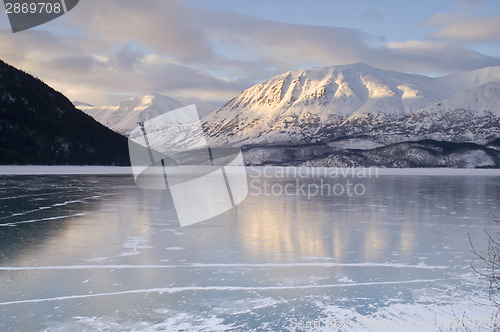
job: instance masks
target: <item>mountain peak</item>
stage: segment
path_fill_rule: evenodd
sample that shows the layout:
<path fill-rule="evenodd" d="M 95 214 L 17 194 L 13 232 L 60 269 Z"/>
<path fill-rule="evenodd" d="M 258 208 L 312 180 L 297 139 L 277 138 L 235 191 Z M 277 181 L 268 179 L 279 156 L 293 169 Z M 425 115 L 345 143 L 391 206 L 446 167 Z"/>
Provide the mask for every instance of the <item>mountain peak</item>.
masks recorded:
<path fill-rule="evenodd" d="M 224 117 L 232 117 L 227 113 L 230 109 L 236 112 L 243 111 L 242 116 L 253 117 L 265 112 L 272 117 L 279 117 L 283 115 L 299 118 L 309 115 L 317 116 L 323 121 L 334 115 L 349 116 L 360 113 L 380 112 L 390 114 L 403 114 L 428 105 L 449 96 L 441 95 L 432 79 L 424 76 L 400 73 L 378 69 L 362 63 L 292 71 L 271 78 L 248 89 L 217 112 L 211 114 L 214 118 L 218 112 L 221 120 Z"/>
<path fill-rule="evenodd" d="M 159 115 L 184 106 L 181 103 L 171 97 L 159 94 L 151 93 L 149 94 L 133 97 L 123 100 L 116 105 L 86 108 L 81 108 L 84 112 L 93 117 L 99 122 L 122 134 L 127 135 L 136 127 L 138 122 L 145 121 Z"/>
<path fill-rule="evenodd" d="M 170 110 L 181 107 L 183 105 L 176 100 L 168 96 L 157 94 L 150 93 L 152 94 L 148 94 L 129 98 L 122 101 L 115 107 L 122 108 L 126 108 L 132 111 L 139 112 L 152 107 L 158 107 L 164 109 Z"/>

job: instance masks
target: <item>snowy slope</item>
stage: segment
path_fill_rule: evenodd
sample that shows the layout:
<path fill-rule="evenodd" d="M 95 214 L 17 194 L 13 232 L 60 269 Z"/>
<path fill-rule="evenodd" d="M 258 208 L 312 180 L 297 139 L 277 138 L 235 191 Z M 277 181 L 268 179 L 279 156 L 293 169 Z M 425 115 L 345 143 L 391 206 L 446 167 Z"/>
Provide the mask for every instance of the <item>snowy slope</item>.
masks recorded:
<path fill-rule="evenodd" d="M 500 78 L 500 66 L 496 66 L 465 72 L 461 72 L 448 75 L 443 77 L 435 78 L 435 79 L 443 89 L 447 87 L 452 91 L 456 93 L 460 91 L 471 89 L 478 87 L 484 84 L 495 80 Z"/>
<path fill-rule="evenodd" d="M 99 122 L 119 133 L 127 135 L 136 127 L 138 122 L 147 120 L 169 111 L 182 107 L 181 103 L 170 97 L 157 94 L 150 94 L 132 98 L 124 100 L 117 105 L 113 106 L 94 107 L 80 103 L 75 106 L 95 119 Z"/>
<path fill-rule="evenodd" d="M 460 110 L 472 111 L 479 115 L 485 113 L 489 112 L 500 118 L 500 73 L 497 77 L 489 82 L 474 88 L 469 88 L 451 97 L 425 108 L 419 111 L 426 112 L 431 112 L 433 113 Z"/>

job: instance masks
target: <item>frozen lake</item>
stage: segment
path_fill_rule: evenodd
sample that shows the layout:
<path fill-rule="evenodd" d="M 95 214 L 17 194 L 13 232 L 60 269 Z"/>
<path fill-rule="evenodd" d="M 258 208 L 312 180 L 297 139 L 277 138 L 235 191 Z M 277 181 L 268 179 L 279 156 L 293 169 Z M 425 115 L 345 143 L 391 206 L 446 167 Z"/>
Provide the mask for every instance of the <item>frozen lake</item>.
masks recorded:
<path fill-rule="evenodd" d="M 312 325 L 319 331 L 397 331 L 448 330 L 459 325 L 461 319 L 471 330 L 490 325 L 495 310 L 487 300 L 488 280 L 477 276 L 470 263 L 480 266 L 471 250 L 471 241 L 478 251 L 486 247 L 487 234 L 498 231 L 493 215 L 500 216 L 497 194 L 500 172 L 443 174 L 414 176 L 407 172 L 387 172 L 363 178 L 335 178 L 318 175 L 283 177 L 258 171 L 249 176 L 249 195 L 243 203 L 222 215 L 195 225 L 180 228 L 168 191 L 140 189 L 128 174 L 0 175 L 0 331 L 227 331 L 254 330 L 264 331 L 309 330 Z M 297 190 L 301 185 L 325 185 L 339 189 L 328 193 Z M 351 196 L 347 191 L 346 180 L 351 182 Z"/>

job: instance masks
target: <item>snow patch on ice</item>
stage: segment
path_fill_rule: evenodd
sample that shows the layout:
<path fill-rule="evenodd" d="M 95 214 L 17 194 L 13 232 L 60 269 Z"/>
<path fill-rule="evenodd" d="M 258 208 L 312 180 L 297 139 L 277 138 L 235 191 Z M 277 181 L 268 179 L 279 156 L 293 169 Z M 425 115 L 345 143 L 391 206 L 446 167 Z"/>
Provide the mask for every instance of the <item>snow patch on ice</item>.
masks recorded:
<path fill-rule="evenodd" d="M 345 283 L 351 283 L 355 282 L 351 279 L 345 276 L 343 277 L 339 279 L 338 278 L 338 282 Z"/>

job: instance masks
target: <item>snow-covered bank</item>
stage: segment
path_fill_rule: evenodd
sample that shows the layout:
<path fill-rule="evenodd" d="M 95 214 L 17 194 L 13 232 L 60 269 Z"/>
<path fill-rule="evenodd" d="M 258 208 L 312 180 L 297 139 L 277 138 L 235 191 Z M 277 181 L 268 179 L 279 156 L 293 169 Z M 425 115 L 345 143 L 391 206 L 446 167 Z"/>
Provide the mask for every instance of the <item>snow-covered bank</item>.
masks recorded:
<path fill-rule="evenodd" d="M 468 169 L 446 168 L 377 168 L 373 167 L 367 168 L 359 167 L 355 168 L 317 167 L 291 167 L 269 166 L 247 166 L 247 174 L 261 174 L 265 176 L 284 175 L 291 177 L 298 176 L 332 177 L 332 174 L 337 174 L 337 177 L 363 177 L 359 174 L 367 174 L 368 177 L 374 177 L 386 175 L 434 176 L 500 176 L 500 169 Z M 0 175 L 52 175 L 79 174 L 83 175 L 88 174 L 100 174 L 104 175 L 109 174 L 132 174 L 131 167 L 99 166 L 33 166 L 0 166 Z M 183 166 L 181 167 L 174 167 L 170 170 L 180 174 L 196 173 L 207 166 Z M 235 168 L 240 168 L 234 166 L 226 167 L 226 171 L 231 172 Z M 163 174 L 162 168 L 158 167 L 157 170 L 158 174 Z M 215 170 L 217 167 L 207 167 Z"/>
<path fill-rule="evenodd" d="M 90 174 L 132 174 L 132 171 L 130 167 L 101 166 L 39 166 L 35 165 L 25 166 L 19 166 L 0 166 L 0 175 L 62 175 L 79 174 L 83 175 Z"/>

